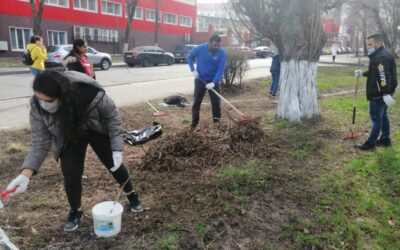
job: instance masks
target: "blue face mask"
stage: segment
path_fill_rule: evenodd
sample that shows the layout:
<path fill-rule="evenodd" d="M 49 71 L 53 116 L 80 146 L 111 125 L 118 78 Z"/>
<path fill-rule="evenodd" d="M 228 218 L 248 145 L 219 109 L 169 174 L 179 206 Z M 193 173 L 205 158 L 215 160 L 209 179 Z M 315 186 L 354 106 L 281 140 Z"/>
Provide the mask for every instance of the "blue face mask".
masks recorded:
<path fill-rule="evenodd" d="M 376 50 L 376 48 L 372 47 L 373 48 L 368 48 L 368 55 L 369 55 L 375 52 Z"/>
<path fill-rule="evenodd" d="M 56 112 L 57 111 L 58 111 L 60 105 L 58 104 L 56 104 L 45 102 L 41 100 L 39 100 L 39 103 L 41 107 L 42 108 L 48 112 L 52 114 Z"/>

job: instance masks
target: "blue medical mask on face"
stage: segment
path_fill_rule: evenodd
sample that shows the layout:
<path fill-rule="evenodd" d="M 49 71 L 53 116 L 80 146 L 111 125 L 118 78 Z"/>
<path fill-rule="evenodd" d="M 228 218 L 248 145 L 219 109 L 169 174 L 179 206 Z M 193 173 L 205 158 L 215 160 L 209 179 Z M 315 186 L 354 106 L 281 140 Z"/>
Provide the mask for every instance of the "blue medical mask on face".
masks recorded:
<path fill-rule="evenodd" d="M 376 50 L 376 48 L 372 47 L 373 48 L 368 48 L 368 55 L 369 55 L 375 52 Z"/>
<path fill-rule="evenodd" d="M 56 104 L 42 101 L 43 100 L 39 100 L 39 104 L 41 107 L 43 109 L 52 114 L 53 113 L 55 113 L 59 108 L 60 104 Z"/>

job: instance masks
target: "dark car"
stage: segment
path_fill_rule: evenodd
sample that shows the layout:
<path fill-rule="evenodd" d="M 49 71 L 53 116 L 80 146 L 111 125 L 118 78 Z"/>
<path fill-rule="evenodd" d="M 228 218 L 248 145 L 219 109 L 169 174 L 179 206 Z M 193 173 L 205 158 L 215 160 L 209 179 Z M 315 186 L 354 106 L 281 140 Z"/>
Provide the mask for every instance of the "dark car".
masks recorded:
<path fill-rule="evenodd" d="M 190 44 L 178 44 L 173 52 L 173 53 L 175 57 L 175 62 L 186 62 L 187 58 L 187 57 L 192 49 L 198 45 Z"/>
<path fill-rule="evenodd" d="M 256 53 L 257 58 L 258 57 L 264 58 L 271 57 L 272 57 L 274 53 L 274 52 L 270 47 L 264 46 L 259 46 L 252 50 Z"/>
<path fill-rule="evenodd" d="M 124 60 L 127 65 L 131 67 L 138 65 L 145 67 L 162 64 L 172 65 L 175 60 L 173 54 L 165 51 L 163 49 L 156 46 L 140 46 L 142 47 L 137 47 L 130 51 L 124 53 Z"/>

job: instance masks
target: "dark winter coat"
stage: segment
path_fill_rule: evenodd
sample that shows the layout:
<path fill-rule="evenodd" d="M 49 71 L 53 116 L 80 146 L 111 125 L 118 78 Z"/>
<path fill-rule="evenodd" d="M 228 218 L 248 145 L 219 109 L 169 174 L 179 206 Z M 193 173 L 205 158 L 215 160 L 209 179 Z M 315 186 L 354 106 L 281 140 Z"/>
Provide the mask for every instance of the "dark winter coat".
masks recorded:
<path fill-rule="evenodd" d="M 280 59 L 280 55 L 277 53 L 273 55 L 272 59 L 272 63 L 270 68 L 270 72 L 280 72 L 280 63 L 281 65 Z"/>
<path fill-rule="evenodd" d="M 86 103 L 86 117 L 85 124 L 81 125 L 87 129 L 91 129 L 102 134 L 110 136 L 111 146 L 112 151 L 123 151 L 123 136 L 122 121 L 113 100 L 107 95 L 99 83 L 87 75 L 74 71 L 67 71 L 63 74 L 71 81 L 71 84 L 82 85 L 77 91 L 85 91 L 89 90 L 89 94 L 81 101 Z M 36 173 L 45 159 L 51 148 L 57 161 L 65 145 L 64 136 L 56 113 L 52 114 L 43 111 L 35 102 L 36 97 L 32 97 L 30 103 L 31 108 L 30 113 L 30 121 L 32 137 L 32 145 L 30 150 L 22 165 L 22 169 L 27 168 L 32 169 Z M 93 93 L 93 88 L 97 91 Z"/>
<path fill-rule="evenodd" d="M 65 57 L 64 61 L 64 65 L 68 70 L 77 71 L 82 73 L 87 74 L 84 67 L 79 59 L 79 56 L 72 51 Z M 69 57 L 71 57 L 75 58 L 74 62 L 66 63 L 67 62 Z M 93 70 L 93 78 L 96 79 L 94 72 Z M 88 59 L 86 55 L 83 56 L 87 58 L 85 59 Z"/>
<path fill-rule="evenodd" d="M 363 75 L 367 77 L 366 90 L 367 99 L 369 100 L 381 98 L 385 95 L 393 95 L 397 86 L 397 79 L 396 64 L 394 56 L 386 49 L 382 46 L 376 50 L 376 51 L 369 55 L 370 61 L 369 65 L 369 69 Z"/>

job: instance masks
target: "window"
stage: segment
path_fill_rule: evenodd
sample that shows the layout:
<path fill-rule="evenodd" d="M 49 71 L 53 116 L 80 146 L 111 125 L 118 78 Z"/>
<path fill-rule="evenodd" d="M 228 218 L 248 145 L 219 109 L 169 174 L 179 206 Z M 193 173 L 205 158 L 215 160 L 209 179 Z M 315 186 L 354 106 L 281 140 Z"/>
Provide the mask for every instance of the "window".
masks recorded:
<path fill-rule="evenodd" d="M 95 51 L 93 48 L 89 47 L 87 49 L 88 54 L 89 53 L 94 53 Z"/>
<path fill-rule="evenodd" d="M 118 16 L 122 16 L 122 10 L 121 12 L 122 6 L 120 3 L 118 3 L 107 1 L 101 1 L 101 13 L 106 14 Z"/>
<path fill-rule="evenodd" d="M 146 21 L 155 21 L 155 10 L 150 9 L 146 9 Z"/>
<path fill-rule="evenodd" d="M 69 8 L 69 1 L 67 0 L 45 0 L 45 4 L 48 5 L 54 6 L 61 7 Z"/>
<path fill-rule="evenodd" d="M 192 27 L 192 19 L 191 17 L 181 16 L 180 17 L 180 26 L 191 27 Z M 202 26 L 201 24 L 200 27 Z"/>
<path fill-rule="evenodd" d="M 110 42 L 117 42 L 118 40 L 118 31 L 114 30 L 110 30 Z"/>
<path fill-rule="evenodd" d="M 74 9 L 91 12 L 97 12 L 97 0 L 73 0 L 73 3 Z"/>
<path fill-rule="evenodd" d="M 156 17 L 155 14 L 155 10 L 151 9 L 146 9 L 146 21 L 150 21 L 155 22 Z M 159 23 L 162 22 L 162 13 L 163 12 L 159 11 Z"/>
<path fill-rule="evenodd" d="M 177 15 L 168 13 L 165 13 L 164 16 L 164 23 L 171 24 L 172 24 L 176 25 L 177 23 Z"/>
<path fill-rule="evenodd" d="M 84 39 L 88 41 L 105 42 L 117 42 L 118 40 L 118 31 L 116 30 L 108 30 L 88 27 L 74 26 L 74 38 L 80 38 Z"/>
<path fill-rule="evenodd" d="M 83 35 L 83 30 L 82 30 L 83 28 L 78 26 L 74 26 L 74 39 L 82 38 L 83 37 L 82 33 Z"/>
<path fill-rule="evenodd" d="M 134 19 L 144 20 L 143 19 L 143 8 L 139 7 L 136 7 L 135 12 Z"/>
<path fill-rule="evenodd" d="M 189 33 L 185 33 L 184 38 L 184 42 L 187 43 L 191 42 L 191 37 Z"/>
<path fill-rule="evenodd" d="M 100 32 L 99 29 L 95 28 L 93 34 L 94 37 L 93 38 L 94 41 L 101 41 L 100 38 L 100 34 L 99 36 Z"/>
<path fill-rule="evenodd" d="M 30 38 L 33 34 L 33 33 L 32 29 L 28 28 L 24 28 L 10 27 L 10 35 L 11 45 L 12 51 L 24 51 L 26 48 L 26 46 L 29 42 Z"/>
<path fill-rule="evenodd" d="M 47 31 L 48 39 L 48 45 L 50 46 L 67 44 L 67 32 L 63 31 L 59 31 L 49 30 Z"/>
<path fill-rule="evenodd" d="M 143 8 L 139 7 L 137 7 L 135 8 L 134 19 L 143 20 Z M 126 5 L 126 11 L 125 16 L 128 17 L 128 9 Z"/>
<path fill-rule="evenodd" d="M 89 27 L 85 27 L 84 30 L 84 40 L 89 41 L 91 41 L 90 29 Z"/>

